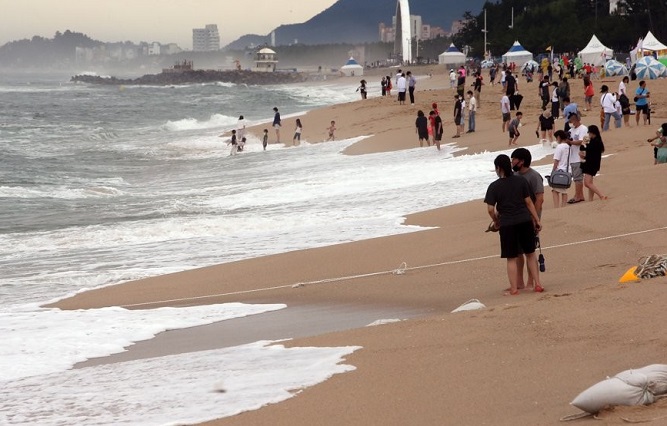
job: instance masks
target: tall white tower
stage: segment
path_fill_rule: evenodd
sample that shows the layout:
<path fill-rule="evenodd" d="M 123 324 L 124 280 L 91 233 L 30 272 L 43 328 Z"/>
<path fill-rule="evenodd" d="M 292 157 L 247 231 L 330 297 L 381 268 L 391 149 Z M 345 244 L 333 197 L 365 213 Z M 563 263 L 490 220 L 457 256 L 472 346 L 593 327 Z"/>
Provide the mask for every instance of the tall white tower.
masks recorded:
<path fill-rule="evenodd" d="M 401 53 L 403 61 L 412 62 L 412 38 L 410 9 L 408 0 L 397 0 L 395 33 L 395 40 L 394 53 Z"/>

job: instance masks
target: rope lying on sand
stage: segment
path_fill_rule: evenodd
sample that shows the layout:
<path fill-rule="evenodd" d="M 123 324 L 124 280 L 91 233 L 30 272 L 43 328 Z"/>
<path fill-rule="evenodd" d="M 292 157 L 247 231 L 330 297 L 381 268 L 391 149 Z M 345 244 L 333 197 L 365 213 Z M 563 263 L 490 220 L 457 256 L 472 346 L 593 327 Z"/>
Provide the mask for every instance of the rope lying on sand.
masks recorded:
<path fill-rule="evenodd" d="M 639 265 L 635 271 L 635 274 L 642 279 L 653 278 L 659 276 L 665 276 L 667 271 L 667 255 L 654 255 L 656 254 L 639 259 Z"/>
<path fill-rule="evenodd" d="M 179 302 L 183 302 L 243 294 L 247 294 L 259 292 L 290 288 L 297 288 L 310 285 L 325 284 L 383 275 L 402 275 L 409 271 L 460 264 L 495 258 L 498 258 L 497 254 L 490 255 L 418 266 L 410 267 L 404 261 L 397 269 L 359 274 L 301 282 L 290 284 L 247 290 L 242 290 L 231 292 L 156 301 L 122 305 L 127 308 Z M 667 226 L 662 227 L 613 235 L 591 239 L 560 244 L 541 248 L 544 250 L 553 249 L 585 244 L 649 233 L 663 230 L 667 230 Z M 666 263 L 663 272 L 667 269 Z"/>

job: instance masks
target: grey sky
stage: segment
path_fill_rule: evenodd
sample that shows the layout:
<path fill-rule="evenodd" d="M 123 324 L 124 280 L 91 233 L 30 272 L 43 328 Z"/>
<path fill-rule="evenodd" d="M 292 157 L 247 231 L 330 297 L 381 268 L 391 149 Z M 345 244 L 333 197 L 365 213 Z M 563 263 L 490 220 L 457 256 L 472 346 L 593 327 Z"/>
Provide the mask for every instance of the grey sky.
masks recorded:
<path fill-rule="evenodd" d="M 184 49 L 192 49 L 192 28 L 202 28 L 207 24 L 217 24 L 223 46 L 246 33 L 268 34 L 274 27 L 284 24 L 304 22 L 333 4 L 338 0 L 105 0 L 0 0 L 0 46 L 12 40 L 30 38 L 34 35 L 52 38 L 56 31 L 70 30 L 84 33 L 96 40 L 112 42 L 117 41 L 141 41 L 166 43 L 174 42 Z"/>

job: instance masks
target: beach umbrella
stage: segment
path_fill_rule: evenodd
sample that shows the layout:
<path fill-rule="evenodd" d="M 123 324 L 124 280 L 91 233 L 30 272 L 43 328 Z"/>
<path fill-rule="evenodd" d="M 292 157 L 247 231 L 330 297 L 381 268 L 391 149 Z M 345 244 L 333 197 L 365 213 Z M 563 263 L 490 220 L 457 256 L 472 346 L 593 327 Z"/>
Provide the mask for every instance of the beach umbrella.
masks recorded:
<path fill-rule="evenodd" d="M 657 79 L 662 75 L 665 68 L 665 65 L 664 65 L 651 56 L 645 56 L 637 60 L 635 70 L 638 79 Z"/>
<path fill-rule="evenodd" d="M 606 76 L 623 76 L 629 74 L 627 68 L 621 63 L 615 60 L 608 60 L 604 66 Z"/>

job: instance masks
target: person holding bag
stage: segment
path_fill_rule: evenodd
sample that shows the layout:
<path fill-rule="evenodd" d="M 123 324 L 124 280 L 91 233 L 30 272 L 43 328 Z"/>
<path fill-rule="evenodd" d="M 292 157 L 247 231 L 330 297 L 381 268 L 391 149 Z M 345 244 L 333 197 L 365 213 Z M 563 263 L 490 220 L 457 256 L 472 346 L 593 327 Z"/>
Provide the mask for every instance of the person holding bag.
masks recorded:
<path fill-rule="evenodd" d="M 558 144 L 554 152 L 553 158 L 554 160 L 552 174 L 553 176 L 558 172 L 569 174 L 569 155 L 571 147 L 568 144 L 567 134 L 562 130 L 558 130 L 554 134 Z M 567 203 L 567 195 L 569 187 L 561 187 L 553 185 L 551 186 L 554 208 L 565 207 Z M 550 186 L 551 184 L 551 178 L 550 175 L 548 178 Z"/>

